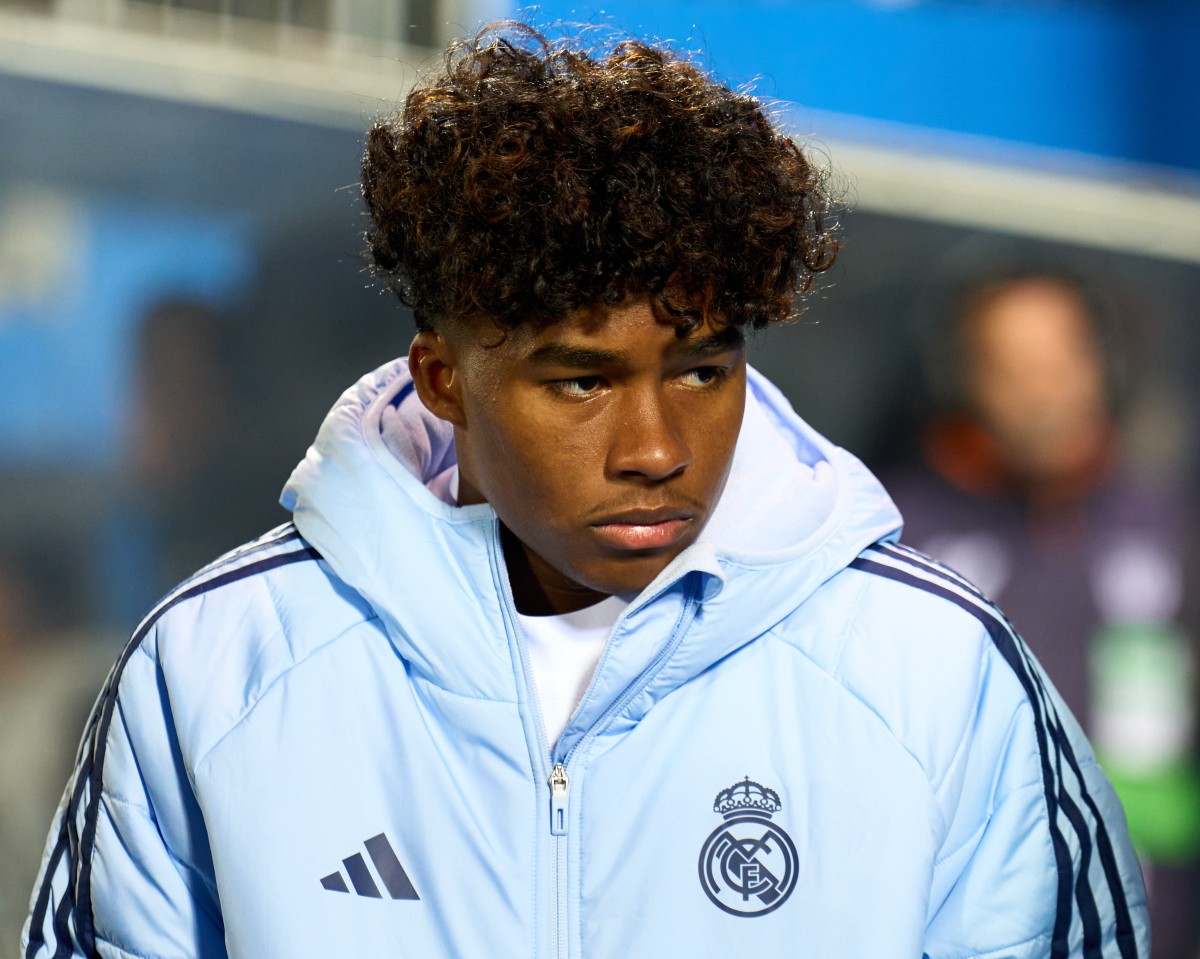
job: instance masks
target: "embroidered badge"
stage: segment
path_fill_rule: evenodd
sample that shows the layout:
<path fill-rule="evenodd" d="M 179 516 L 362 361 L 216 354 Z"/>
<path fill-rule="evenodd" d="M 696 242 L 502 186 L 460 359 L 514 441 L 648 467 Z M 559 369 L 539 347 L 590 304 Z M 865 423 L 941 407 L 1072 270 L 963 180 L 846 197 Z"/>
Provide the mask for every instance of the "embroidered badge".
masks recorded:
<path fill-rule="evenodd" d="M 748 917 L 764 915 L 780 907 L 792 893 L 796 882 L 798 857 L 792 839 L 770 818 L 783 807 L 777 792 L 746 778 L 717 794 L 713 809 L 725 818 L 706 840 L 699 857 L 699 877 L 705 892 L 714 904 L 730 914 Z"/>

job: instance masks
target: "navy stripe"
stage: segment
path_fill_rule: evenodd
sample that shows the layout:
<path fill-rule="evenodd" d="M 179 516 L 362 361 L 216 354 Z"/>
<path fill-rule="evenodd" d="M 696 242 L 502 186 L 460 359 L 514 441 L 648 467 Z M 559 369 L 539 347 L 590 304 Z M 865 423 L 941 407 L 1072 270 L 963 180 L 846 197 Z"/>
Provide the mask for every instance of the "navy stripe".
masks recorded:
<path fill-rule="evenodd" d="M 67 836 L 64 819 L 59 830 L 57 841 L 47 862 L 44 881 L 38 893 L 33 912 L 34 920 L 31 924 L 29 941 L 26 951 L 26 959 L 35 959 L 37 953 L 45 944 L 45 933 L 44 922 L 51 894 L 51 883 L 60 861 L 67 848 Z"/>
<path fill-rule="evenodd" d="M 1051 731 L 1061 755 L 1065 757 L 1079 784 L 1080 795 L 1096 823 L 1095 843 L 1114 908 L 1116 939 L 1122 959 L 1137 959 L 1136 937 L 1124 886 L 1120 879 L 1119 869 L 1107 826 L 1087 786 L 1068 735 L 1064 732 L 1052 705 L 1039 671 L 1034 668 L 1028 650 L 1023 643 L 1015 643 L 1026 668 L 1033 678 L 1045 707 Z M 886 544 L 878 544 L 891 555 L 902 554 L 911 565 L 951 582 L 957 582 L 987 605 L 985 614 L 1000 621 L 1014 637 L 1016 632 L 1011 623 L 974 587 L 928 557 L 899 543 L 887 549 Z M 1072 811 L 1080 817 L 1078 808 L 1068 795 L 1063 797 L 1071 806 L 1063 808 L 1070 819 Z M 1094 954 L 1100 954 L 1101 946 L 1097 943 Z M 1081 871 L 1081 876 L 1086 876 L 1086 868 Z M 1085 951 L 1087 946 L 1085 930 Z"/>
<path fill-rule="evenodd" d="M 1062 730 L 1060 721 L 1055 728 L 1062 751 L 1078 779 L 1082 799 L 1096 822 L 1096 845 L 1113 903 L 1116 923 L 1116 940 L 1122 959 L 1137 959 L 1136 937 L 1124 887 L 1120 879 L 1119 869 L 1107 827 L 1096 803 L 1088 790 L 1069 738 Z M 1035 680 L 1043 695 L 1048 699 L 1041 677 L 1034 671 Z"/>
<path fill-rule="evenodd" d="M 1056 917 L 1052 937 L 1051 959 L 1065 959 L 1069 954 L 1068 937 L 1071 913 L 1072 891 L 1070 855 L 1066 841 L 1058 827 L 1057 818 L 1058 801 L 1054 784 L 1055 779 L 1046 742 L 1046 729 L 1043 723 L 1040 700 L 1010 637 L 996 628 L 995 621 L 976 606 L 951 590 L 907 572 L 860 557 L 849 563 L 850 567 L 900 582 L 944 598 L 964 609 L 982 624 L 1023 687 L 1034 709 L 1035 725 L 1043 774 L 1044 793 L 1048 811 L 1048 823 L 1058 878 Z"/>
<path fill-rule="evenodd" d="M 69 918 L 71 911 L 71 899 L 65 895 L 55 912 L 54 921 L 56 933 L 56 948 L 53 959 L 70 959 L 73 951 L 69 926 Z"/>
<path fill-rule="evenodd" d="M 968 592 L 990 606 L 991 602 L 981 590 L 965 578 L 915 550 L 902 544 L 892 544 L 882 543 L 876 545 L 875 550 L 886 554 L 898 560 L 912 565 Z M 1003 618 L 1002 614 L 998 609 L 994 611 Z"/>
<path fill-rule="evenodd" d="M 166 601 L 190 588 L 201 581 L 208 581 L 207 577 L 218 570 L 245 559 L 257 553 L 280 547 L 292 541 L 301 541 L 300 534 L 290 522 L 279 527 L 274 537 L 269 532 L 257 540 L 245 544 L 197 571 L 188 578 L 179 583 L 152 606 L 148 618 L 156 618 L 160 613 L 157 608 Z"/>
<path fill-rule="evenodd" d="M 344 878 L 339 871 L 322 878 L 320 881 L 323 888 L 330 891 L 348 893 L 349 891 Z"/>
<path fill-rule="evenodd" d="M 1060 785 L 1060 801 L 1063 811 L 1080 841 L 1080 863 L 1075 879 L 1075 892 L 1083 927 L 1083 948 L 1085 959 L 1102 959 L 1102 935 L 1099 912 L 1091 886 L 1089 877 L 1092 855 L 1092 838 L 1087 823 L 1072 797 Z M 1056 771 L 1060 784 L 1064 783 L 1062 764 L 1062 740 L 1064 736 L 1059 725 L 1048 721 L 1052 737 L 1056 744 Z M 1080 777 L 1080 788 L 1084 788 Z"/>
<path fill-rule="evenodd" d="M 357 894 L 361 896 L 373 898 L 383 898 L 373 880 L 361 854 L 357 853 L 343 860 L 345 867 Z"/>
<path fill-rule="evenodd" d="M 1083 947 L 1085 959 L 1102 959 L 1102 943 L 1099 910 L 1088 878 L 1092 853 L 1091 833 L 1079 808 L 1065 788 L 1062 765 L 1065 737 L 1040 677 L 1030 661 L 1024 644 L 1013 642 L 1023 669 L 1032 678 L 1037 691 L 1037 698 L 1045 712 L 1045 723 L 1056 748 L 1054 767 L 1058 782 L 1058 799 L 1063 812 L 1080 840 L 1080 866 L 1074 882 L 1075 899 L 1078 904 L 1083 928 Z M 1001 625 L 1009 635 L 1015 633 L 1007 619 L 970 583 L 914 550 L 880 544 L 880 551 L 919 570 L 960 588 L 977 598 L 986 608 L 951 597 L 955 603 L 981 621 L 996 642 L 994 625 Z M 1073 767 L 1082 792 L 1087 792 L 1079 767 Z M 1017 672 L 1021 671 L 1010 660 L 1009 664 Z M 1030 688 L 1023 682 L 1028 695 Z"/>
<path fill-rule="evenodd" d="M 420 898 L 385 834 L 381 834 L 366 840 L 365 846 L 390 896 L 397 900 L 416 900 Z"/>
<path fill-rule="evenodd" d="M 91 742 L 98 718 L 98 711 L 96 707 L 107 691 L 108 685 L 108 675 L 106 675 L 101 691 L 89 714 L 86 726 L 77 749 L 74 761 L 73 768 L 78 766 L 83 760 L 91 746 Z"/>
<path fill-rule="evenodd" d="M 69 956 L 71 952 L 71 931 L 69 925 L 70 908 L 75 901 L 76 878 L 73 860 L 69 855 L 66 872 L 66 889 L 54 916 L 55 937 L 58 945 L 55 956 L 65 955 Z M 73 851 L 79 848 L 77 826 L 72 814 L 65 821 L 67 840 L 67 850 Z M 66 953 L 63 952 L 65 942 Z"/>
<path fill-rule="evenodd" d="M 56 856 L 69 849 L 80 864 L 77 883 L 73 868 L 68 868 L 68 887 L 59 908 L 55 910 L 55 928 L 62 944 L 60 929 L 66 929 L 72 902 L 75 906 L 75 922 L 80 948 L 88 957 L 97 957 L 91 902 L 91 862 L 98 819 L 104 757 L 121 676 L 131 657 L 160 618 L 173 607 L 189 599 L 266 571 L 299 562 L 320 559 L 319 553 L 310 546 L 299 550 L 273 556 L 221 574 L 185 589 L 163 603 L 132 637 L 112 671 L 93 712 L 100 718 L 94 724 L 89 755 L 80 769 L 70 804 L 65 811 L 55 848 Z M 31 959 L 44 943 L 43 929 L 50 903 L 54 870 L 48 866 L 32 917 L 30 947 L 26 956 Z M 86 786 L 90 786 L 82 836 L 75 836 L 75 816 Z M 257 545 L 259 549 L 276 546 L 299 536 L 292 531 L 275 541 Z"/>
<path fill-rule="evenodd" d="M 389 405 L 398 409 L 401 404 L 415 389 L 415 381 L 411 380 L 403 386 L 392 399 Z"/>
<path fill-rule="evenodd" d="M 92 756 L 90 752 L 85 757 L 76 774 L 75 786 L 61 820 L 54 849 L 47 863 L 44 879 L 33 908 L 29 943 L 26 953 L 27 959 L 34 959 L 37 953 L 45 944 L 44 924 L 52 893 L 52 881 L 62 854 L 70 849 L 78 849 L 78 837 L 75 815 L 92 766 Z M 59 942 L 70 936 L 65 917 L 60 918 L 62 909 L 55 909 L 55 938 Z M 68 859 L 66 874 L 67 887 L 64 893 L 64 901 L 74 901 L 75 876 L 72 864 Z M 89 722 L 89 728 L 95 728 L 95 716 Z M 106 679 L 105 692 L 109 688 Z"/>
<path fill-rule="evenodd" d="M 93 744 L 83 763 L 79 766 L 75 788 L 72 792 L 71 802 L 64 822 L 69 850 L 76 851 L 80 849 L 80 838 L 76 816 L 85 789 L 90 780 L 95 758 L 94 750 L 95 744 L 93 738 Z M 74 904 L 76 900 L 76 886 L 77 878 L 74 860 L 69 859 L 66 879 L 67 883 L 62 902 Z M 66 926 L 67 919 L 65 915 L 61 918 L 61 929 L 59 917 L 61 908 L 56 913 L 56 937 L 70 937 L 70 930 Z M 111 670 L 108 684 L 106 682 L 106 692 L 111 679 Z M 93 725 L 93 731 L 98 728 L 98 722 Z"/>

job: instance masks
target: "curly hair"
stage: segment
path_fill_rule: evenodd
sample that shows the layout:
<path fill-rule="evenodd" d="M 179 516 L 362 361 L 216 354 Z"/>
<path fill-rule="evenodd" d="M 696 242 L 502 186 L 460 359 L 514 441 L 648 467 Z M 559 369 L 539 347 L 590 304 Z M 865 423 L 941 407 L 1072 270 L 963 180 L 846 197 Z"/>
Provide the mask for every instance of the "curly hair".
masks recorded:
<path fill-rule="evenodd" d="M 757 100 L 712 81 L 701 70 L 670 52 L 636 40 L 623 40 L 602 57 L 549 39 L 525 24 L 504 21 L 448 48 L 443 68 L 430 82 L 410 92 L 400 113 L 378 119 L 367 133 L 361 185 L 373 225 L 366 235 L 373 267 L 412 309 L 419 329 L 432 329 L 450 317 L 486 317 L 507 330 L 526 322 L 549 324 L 588 304 L 616 305 L 630 295 L 652 294 L 678 319 L 712 314 L 731 326 L 759 328 L 794 316 L 796 298 L 832 263 L 837 251 L 825 174 L 810 162 L 794 141 L 774 127 Z"/>

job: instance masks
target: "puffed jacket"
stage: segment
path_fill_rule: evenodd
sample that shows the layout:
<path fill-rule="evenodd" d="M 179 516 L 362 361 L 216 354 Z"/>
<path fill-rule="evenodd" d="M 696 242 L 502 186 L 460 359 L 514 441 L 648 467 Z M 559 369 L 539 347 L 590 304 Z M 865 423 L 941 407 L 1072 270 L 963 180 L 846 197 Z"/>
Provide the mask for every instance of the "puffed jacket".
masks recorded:
<path fill-rule="evenodd" d="M 554 748 L 548 747 L 491 507 L 451 505 L 443 484 L 454 463 L 453 434 L 416 399 L 404 360 L 367 375 L 338 401 L 282 495 L 293 522 L 213 563 L 161 601 L 130 640 L 99 697 L 53 827 L 23 936 L 23 956 L 122 959 L 365 957 L 584 959 L 757 956 L 850 959 L 1149 956 L 1144 889 L 1118 802 L 1077 724 L 1010 624 L 967 581 L 898 543 L 901 519 L 881 486 L 855 458 L 809 429 L 770 383 L 750 370 L 746 410 L 727 486 L 705 530 L 628 607 L 614 627 L 587 691 Z"/>

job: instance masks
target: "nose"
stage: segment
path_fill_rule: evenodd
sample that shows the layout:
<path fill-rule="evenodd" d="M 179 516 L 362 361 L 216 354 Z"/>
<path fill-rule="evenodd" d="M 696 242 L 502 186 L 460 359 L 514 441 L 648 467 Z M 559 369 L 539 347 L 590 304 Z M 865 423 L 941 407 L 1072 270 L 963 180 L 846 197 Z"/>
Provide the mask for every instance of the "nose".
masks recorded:
<path fill-rule="evenodd" d="M 608 463 L 610 474 L 614 476 L 659 483 L 683 472 L 690 465 L 691 453 L 677 413 L 672 410 L 659 391 L 648 391 L 628 398 L 613 426 Z"/>

